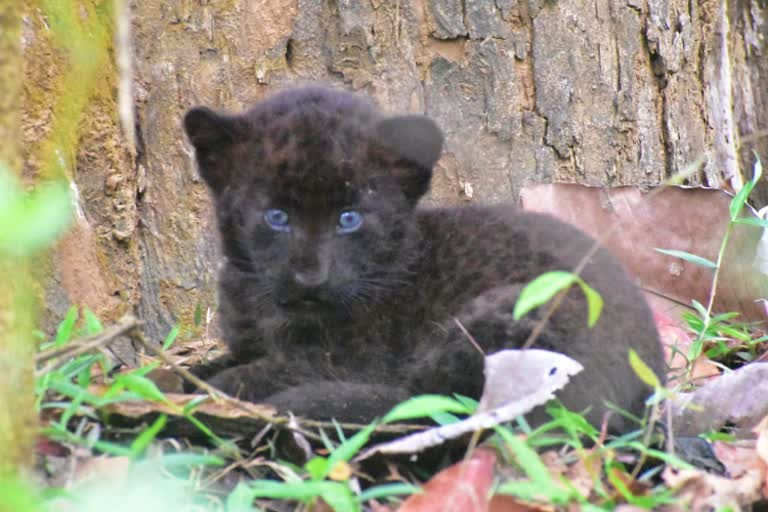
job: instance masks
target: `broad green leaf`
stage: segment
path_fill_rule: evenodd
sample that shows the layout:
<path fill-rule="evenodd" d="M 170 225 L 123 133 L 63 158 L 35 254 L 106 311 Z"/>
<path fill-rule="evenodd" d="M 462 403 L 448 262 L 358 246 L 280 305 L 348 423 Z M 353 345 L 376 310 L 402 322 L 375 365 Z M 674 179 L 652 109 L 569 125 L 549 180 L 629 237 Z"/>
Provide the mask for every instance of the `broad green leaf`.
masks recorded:
<path fill-rule="evenodd" d="M 496 490 L 496 494 L 509 495 L 517 497 L 523 500 L 532 502 L 544 499 L 551 499 L 550 496 L 553 487 L 550 485 L 543 484 L 529 480 L 510 480 L 499 485 Z"/>
<path fill-rule="evenodd" d="M 86 306 L 83 311 L 83 315 L 85 322 L 85 336 L 92 336 L 100 333 L 103 331 L 103 327 L 100 321 L 96 315 Z"/>
<path fill-rule="evenodd" d="M 588 327 L 594 327 L 600 316 L 603 305 L 603 300 L 599 293 L 587 284 L 580 277 L 577 281 L 587 300 L 588 306 Z"/>
<path fill-rule="evenodd" d="M 189 453 L 171 453 L 162 455 L 159 461 L 165 468 L 184 468 L 192 466 L 222 466 L 226 464 L 226 460 L 218 456 L 209 454 Z"/>
<path fill-rule="evenodd" d="M 515 320 L 518 320 L 532 310 L 547 302 L 560 291 L 567 288 L 577 280 L 577 276 L 573 273 L 562 271 L 550 271 L 539 276 L 526 286 L 522 291 L 514 307 L 513 316 Z"/>
<path fill-rule="evenodd" d="M 254 498 L 253 493 L 249 485 L 241 482 L 235 488 L 228 496 L 226 502 L 226 512 L 253 512 L 253 504 Z"/>
<path fill-rule="evenodd" d="M 655 374 L 639 356 L 634 349 L 630 349 L 629 354 L 629 363 L 636 375 L 646 384 L 655 389 L 661 388 L 661 384 L 658 378 Z"/>
<path fill-rule="evenodd" d="M 679 258 L 703 267 L 715 269 L 718 266 L 713 262 L 707 259 L 684 251 L 674 250 L 670 250 L 655 248 L 656 251 L 667 255 Z"/>
<path fill-rule="evenodd" d="M 359 501 L 363 503 L 373 499 L 381 499 L 396 496 L 402 496 L 409 495 L 421 492 L 421 488 L 412 484 L 402 483 L 392 483 L 390 484 L 384 484 L 368 488 L 360 494 Z"/>
<path fill-rule="evenodd" d="M 694 299 L 691 302 L 694 308 L 699 314 L 702 319 L 708 322 L 710 317 L 709 313 L 706 307 L 701 304 L 701 303 Z"/>
<path fill-rule="evenodd" d="M 316 456 L 311 459 L 305 463 L 304 467 L 307 471 L 311 479 L 316 480 L 321 480 L 327 475 L 330 470 L 329 468 L 328 459 L 325 457 Z"/>
<path fill-rule="evenodd" d="M 57 328 L 55 340 L 55 346 L 59 347 L 65 344 L 71 340 L 75 324 L 78 318 L 78 311 L 77 307 L 73 305 L 68 310 L 64 318 Z"/>
<path fill-rule="evenodd" d="M 308 501 L 321 495 L 327 490 L 328 486 L 343 485 L 334 482 L 320 481 L 282 482 L 267 480 L 257 480 L 250 483 L 250 487 L 251 497 L 256 498 L 287 499 L 302 501 Z"/>
<path fill-rule="evenodd" d="M 420 395 L 409 399 L 395 406 L 389 413 L 385 415 L 382 421 L 385 423 L 410 419 L 428 417 L 434 414 L 445 412 L 464 414 L 471 414 L 472 410 L 457 400 L 453 398 L 440 395 Z"/>
<path fill-rule="evenodd" d="M 768 219 L 763 219 L 755 217 L 739 217 L 732 222 L 739 224 L 749 225 L 761 227 L 768 228 Z"/>
<path fill-rule="evenodd" d="M 365 428 L 346 440 L 328 455 L 328 463 L 325 471 L 321 478 L 323 478 L 340 462 L 346 462 L 353 458 L 369 440 L 371 434 L 378 424 L 375 422 Z"/>
<path fill-rule="evenodd" d="M 171 347 L 174 342 L 178 336 L 180 331 L 181 326 L 182 325 L 178 324 L 173 327 L 166 337 L 162 345 L 162 350 L 166 350 Z"/>
<path fill-rule="evenodd" d="M 589 423 L 583 415 L 569 410 L 563 405 L 557 401 L 551 401 L 545 408 L 546 412 L 564 429 L 577 439 L 578 435 L 583 434 L 588 436 L 594 439 L 600 434 L 594 426 Z"/>
<path fill-rule="evenodd" d="M 0 252 L 21 256 L 29 255 L 53 242 L 70 225 L 72 207 L 68 184 L 64 182 L 53 182 L 41 186 L 33 194 L 25 194 L 21 197 L 10 197 L 8 202 L 0 208 Z M 8 185 L 11 179 L 0 179 L 0 189 Z"/>
<path fill-rule="evenodd" d="M 762 165 L 759 156 L 755 152 L 756 160 L 752 179 L 744 184 L 742 188 L 738 192 L 732 199 L 729 206 L 731 221 L 738 222 L 738 217 L 741 210 L 745 204 L 749 195 L 762 175 Z"/>
<path fill-rule="evenodd" d="M 199 328 L 202 324 L 202 307 L 200 303 L 197 303 L 194 312 L 194 324 L 196 328 Z"/>
<path fill-rule="evenodd" d="M 438 412 L 432 414 L 429 416 L 436 424 L 441 426 L 456 423 L 462 420 L 459 417 L 453 414 L 445 412 Z"/>
<path fill-rule="evenodd" d="M 361 509 L 358 501 L 348 486 L 343 484 L 337 484 L 339 485 L 329 486 L 322 492 L 321 496 L 326 503 L 336 512 L 359 512 Z"/>
<path fill-rule="evenodd" d="M 150 445 L 167 423 L 167 415 L 160 415 L 153 423 L 152 425 L 142 431 L 140 435 L 131 443 L 130 449 L 132 458 L 135 458 L 141 455 Z"/>
<path fill-rule="evenodd" d="M 754 183 L 750 181 L 744 184 L 742 187 L 732 199 L 729 205 L 730 221 L 736 221 L 746 201 L 754 186 Z"/>
<path fill-rule="evenodd" d="M 565 503 L 569 498 L 569 493 L 555 484 L 547 468 L 540 458 L 538 454 L 522 440 L 506 429 L 495 428 L 496 432 L 501 436 L 505 444 L 513 454 L 516 461 L 526 475 L 532 482 L 536 486 L 547 490 L 545 496 L 555 503 Z"/>
<path fill-rule="evenodd" d="M 140 396 L 146 400 L 161 402 L 167 402 L 167 400 L 163 393 L 159 390 L 154 382 L 145 377 L 134 374 L 119 375 L 115 380 L 115 383 L 121 385 L 126 389 Z"/>

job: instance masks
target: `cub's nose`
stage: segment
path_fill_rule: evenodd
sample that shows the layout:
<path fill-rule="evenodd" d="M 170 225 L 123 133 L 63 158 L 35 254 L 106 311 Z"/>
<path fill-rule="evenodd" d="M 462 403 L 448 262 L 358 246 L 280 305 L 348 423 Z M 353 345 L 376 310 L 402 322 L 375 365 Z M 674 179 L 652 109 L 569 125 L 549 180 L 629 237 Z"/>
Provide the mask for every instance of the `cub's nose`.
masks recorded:
<path fill-rule="evenodd" d="M 327 272 L 320 270 L 307 270 L 305 271 L 295 271 L 293 274 L 293 279 L 295 283 L 303 287 L 317 287 L 323 285 L 327 280 Z"/>

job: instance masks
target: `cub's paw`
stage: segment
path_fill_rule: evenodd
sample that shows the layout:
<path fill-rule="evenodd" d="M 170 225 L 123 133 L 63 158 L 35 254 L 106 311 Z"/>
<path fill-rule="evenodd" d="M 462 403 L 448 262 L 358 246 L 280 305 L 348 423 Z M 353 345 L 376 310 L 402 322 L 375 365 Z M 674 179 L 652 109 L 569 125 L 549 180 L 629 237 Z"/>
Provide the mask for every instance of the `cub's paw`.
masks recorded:
<path fill-rule="evenodd" d="M 257 402 L 263 399 L 266 395 L 263 390 L 260 390 L 258 385 L 252 381 L 252 370 L 247 364 L 226 369 L 216 374 L 207 381 L 210 385 L 233 397 L 247 401 Z"/>

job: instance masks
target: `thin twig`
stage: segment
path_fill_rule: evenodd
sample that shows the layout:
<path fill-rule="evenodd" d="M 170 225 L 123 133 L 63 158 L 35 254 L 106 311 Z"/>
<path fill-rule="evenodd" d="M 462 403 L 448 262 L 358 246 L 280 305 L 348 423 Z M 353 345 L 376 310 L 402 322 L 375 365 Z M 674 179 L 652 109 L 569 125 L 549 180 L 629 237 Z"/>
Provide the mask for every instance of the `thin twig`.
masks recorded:
<path fill-rule="evenodd" d="M 53 371 L 72 359 L 83 354 L 90 352 L 110 343 L 120 336 L 134 329 L 140 325 L 139 321 L 131 315 L 126 315 L 115 325 L 98 334 L 82 340 L 83 341 L 74 341 L 62 347 L 56 347 L 40 353 L 35 357 L 36 366 L 52 359 L 60 358 L 59 360 L 35 372 L 37 377 Z"/>
<path fill-rule="evenodd" d="M 468 331 L 458 318 L 454 317 L 453 319 L 455 323 L 466 337 L 469 341 L 480 354 L 484 357 L 486 356 L 485 352 L 479 344 L 475 339 Z"/>

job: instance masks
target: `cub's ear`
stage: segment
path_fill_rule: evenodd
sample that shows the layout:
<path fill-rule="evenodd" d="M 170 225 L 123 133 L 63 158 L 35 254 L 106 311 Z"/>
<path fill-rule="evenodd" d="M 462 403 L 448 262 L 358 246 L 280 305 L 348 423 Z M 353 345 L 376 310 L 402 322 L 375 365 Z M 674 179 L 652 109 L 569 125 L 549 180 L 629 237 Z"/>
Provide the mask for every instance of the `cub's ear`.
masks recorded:
<path fill-rule="evenodd" d="M 393 174 L 400 182 L 404 192 L 409 199 L 415 200 L 422 196 L 428 190 L 433 168 L 442 153 L 443 137 L 442 132 L 433 120 L 423 115 L 405 115 L 386 118 L 376 125 L 375 134 L 377 140 L 387 151 L 391 151 L 395 157 L 412 165 L 405 169 L 396 169 Z"/>
<path fill-rule="evenodd" d="M 195 148 L 200 174 L 214 192 L 220 191 L 226 184 L 229 178 L 230 166 L 226 161 L 226 152 L 238 139 L 241 133 L 241 120 L 236 117 L 218 113 L 206 107 L 194 107 L 187 112 L 184 118 L 184 129 L 190 141 Z"/>

